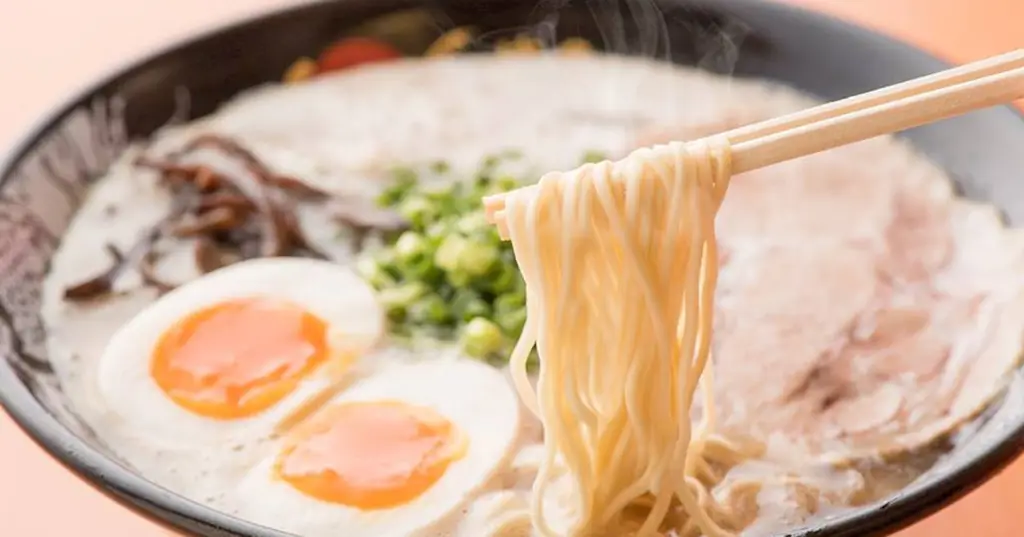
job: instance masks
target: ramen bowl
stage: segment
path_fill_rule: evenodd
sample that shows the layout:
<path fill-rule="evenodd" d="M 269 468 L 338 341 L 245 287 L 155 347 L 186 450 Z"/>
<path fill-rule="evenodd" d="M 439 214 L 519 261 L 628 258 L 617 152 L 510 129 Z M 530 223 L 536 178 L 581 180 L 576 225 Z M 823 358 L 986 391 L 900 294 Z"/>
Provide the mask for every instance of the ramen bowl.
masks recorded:
<path fill-rule="evenodd" d="M 132 141 L 143 140 L 166 124 L 202 117 L 243 90 L 280 79 L 298 57 L 313 57 L 343 36 L 367 36 L 385 40 L 408 56 L 420 55 L 447 28 L 471 25 L 497 37 L 527 31 L 536 38 L 566 34 L 604 43 L 597 20 L 620 13 L 593 11 L 580 3 L 546 10 L 535 3 L 510 0 L 453 0 L 428 3 L 394 0 L 346 0 L 334 2 L 310 3 L 249 19 L 193 38 L 134 63 L 93 84 L 52 111 L 7 154 L 0 177 L 0 402 L 30 437 L 66 467 L 100 491 L 138 513 L 168 527 L 194 535 L 276 537 L 286 534 L 238 519 L 172 493 L 121 464 L 81 419 L 67 400 L 47 358 L 46 331 L 40 316 L 41 285 L 54 251 L 89 186 Z M 906 45 L 822 15 L 770 3 L 721 0 L 711 2 L 676 0 L 659 3 L 664 23 L 662 40 L 643 39 L 644 24 L 633 24 L 640 36 L 611 48 L 613 52 L 646 55 L 743 77 L 760 77 L 781 82 L 823 99 L 837 99 L 940 70 L 946 64 Z M 1013 460 L 1024 448 L 1024 370 L 1017 370 L 1006 389 L 977 421 L 966 428 L 957 447 L 901 492 L 872 504 L 817 520 L 813 525 L 789 533 L 802 536 L 862 536 L 889 533 L 922 518 L 970 491 Z M 1024 223 L 1024 183 L 1018 176 L 1024 168 L 1024 123 L 1013 108 L 999 107 L 903 133 L 916 148 L 948 172 L 964 196 L 996 204 L 1011 226 Z"/>

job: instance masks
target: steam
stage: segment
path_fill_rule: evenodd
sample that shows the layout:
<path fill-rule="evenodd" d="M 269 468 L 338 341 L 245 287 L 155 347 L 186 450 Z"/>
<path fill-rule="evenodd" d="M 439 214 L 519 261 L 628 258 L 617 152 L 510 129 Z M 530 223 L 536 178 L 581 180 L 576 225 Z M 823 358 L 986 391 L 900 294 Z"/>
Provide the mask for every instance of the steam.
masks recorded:
<path fill-rule="evenodd" d="M 454 18 L 483 21 L 484 28 L 475 28 L 470 50 L 490 50 L 500 43 L 518 39 L 530 39 L 537 48 L 554 50 L 564 39 L 582 37 L 609 54 L 635 56 L 690 65 L 721 74 L 732 75 L 738 59 L 740 47 L 750 34 L 750 28 L 734 17 L 728 15 L 719 8 L 714 9 L 664 0 L 538 0 L 533 4 L 510 2 L 496 2 L 497 10 L 486 2 L 468 3 L 455 9 L 462 15 Z M 432 24 L 441 35 L 458 26 L 446 9 L 435 9 Z M 512 18 L 523 23 L 495 28 L 492 24 Z"/>
<path fill-rule="evenodd" d="M 589 9 L 595 20 L 597 29 L 601 36 L 603 48 L 610 54 L 637 55 L 644 57 L 671 61 L 672 55 L 668 26 L 661 10 L 654 0 L 595 0 L 587 2 Z"/>
<path fill-rule="evenodd" d="M 507 14 L 481 13 L 474 17 L 492 23 L 513 19 L 524 23 L 496 28 L 484 22 L 485 28 L 478 28 L 469 47 L 474 50 L 525 51 L 548 49 L 553 55 L 567 39 L 582 38 L 606 54 L 637 57 L 685 65 L 727 76 L 734 75 L 742 46 L 751 33 L 748 26 L 720 10 L 662 0 L 540 0 L 533 4 L 514 4 Z M 567 112 L 586 138 L 595 140 L 595 150 L 634 147 L 650 136 L 650 128 L 658 125 L 659 118 L 637 97 L 659 81 L 643 76 L 637 76 L 637 71 L 622 63 L 610 62 L 597 80 L 587 82 L 587 104 L 578 111 Z M 692 108 L 691 98 L 708 98 L 703 96 L 678 95 L 678 107 Z"/>
<path fill-rule="evenodd" d="M 559 13 L 556 11 L 547 13 L 536 22 L 524 25 L 507 27 L 490 31 L 480 34 L 477 45 L 483 48 L 489 48 L 498 43 L 509 40 L 528 38 L 535 40 L 543 49 L 555 49 L 558 44 L 558 33 L 557 29 L 559 18 Z"/>
<path fill-rule="evenodd" d="M 655 0 L 587 0 L 587 6 L 594 19 L 604 50 L 609 53 L 636 56 L 667 61 L 676 61 L 720 74 L 733 75 L 738 59 L 741 45 L 751 29 L 739 20 L 693 6 L 677 5 L 666 11 L 661 8 L 666 3 Z"/>

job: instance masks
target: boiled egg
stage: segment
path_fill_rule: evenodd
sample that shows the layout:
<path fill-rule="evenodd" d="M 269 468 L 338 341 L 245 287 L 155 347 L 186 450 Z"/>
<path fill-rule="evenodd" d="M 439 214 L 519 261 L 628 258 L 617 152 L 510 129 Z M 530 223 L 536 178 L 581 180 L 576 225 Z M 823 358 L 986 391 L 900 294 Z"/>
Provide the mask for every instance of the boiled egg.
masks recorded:
<path fill-rule="evenodd" d="M 468 359 L 441 359 L 395 366 L 381 370 L 350 387 L 290 432 L 263 461 L 256 464 L 234 493 L 240 516 L 271 527 L 301 535 L 335 534 L 350 537 L 414 536 L 444 534 L 463 507 L 511 458 L 520 426 L 519 401 L 500 371 Z"/>
<path fill-rule="evenodd" d="M 349 269 L 326 261 L 295 258 L 268 258 L 246 261 L 221 269 L 184 285 L 158 299 L 118 330 L 106 345 L 98 366 L 98 390 L 111 411 L 137 436 L 160 441 L 167 447 L 194 445 L 216 446 L 216 442 L 240 442 L 270 435 L 279 422 L 328 387 L 338 383 L 348 367 L 382 335 L 385 319 L 371 288 Z"/>

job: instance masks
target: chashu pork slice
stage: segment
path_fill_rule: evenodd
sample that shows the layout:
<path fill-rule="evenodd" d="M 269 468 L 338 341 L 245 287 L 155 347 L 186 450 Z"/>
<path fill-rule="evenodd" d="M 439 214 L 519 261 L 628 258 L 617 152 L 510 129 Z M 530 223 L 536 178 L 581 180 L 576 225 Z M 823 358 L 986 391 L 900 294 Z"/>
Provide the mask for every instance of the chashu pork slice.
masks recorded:
<path fill-rule="evenodd" d="M 835 244 L 807 242 L 802 245 L 770 246 L 732 252 L 723 270 L 716 321 L 716 391 L 726 426 L 766 440 L 779 434 L 813 454 L 830 454 L 838 461 L 852 457 L 892 455 L 920 448 L 946 435 L 979 413 L 1004 385 L 1010 371 L 1018 364 L 1024 327 L 1024 296 L 1021 285 L 1024 245 L 1020 232 L 1005 229 L 994 210 L 965 202 L 943 203 L 944 193 L 937 188 L 933 198 L 896 191 L 892 219 L 882 230 L 882 249 L 877 242 L 856 240 Z"/>

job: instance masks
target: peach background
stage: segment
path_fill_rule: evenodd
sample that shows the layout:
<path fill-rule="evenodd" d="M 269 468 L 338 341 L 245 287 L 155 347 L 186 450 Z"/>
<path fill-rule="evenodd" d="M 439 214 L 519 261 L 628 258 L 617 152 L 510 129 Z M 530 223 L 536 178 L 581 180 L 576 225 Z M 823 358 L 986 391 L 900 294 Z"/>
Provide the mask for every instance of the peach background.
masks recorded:
<path fill-rule="evenodd" d="M 248 13 L 298 0 L 35 0 L 31 2 L 5 2 L 0 18 L 0 71 L 5 82 L 0 103 L 0 147 L 7 147 L 32 121 L 78 86 L 124 61 L 191 32 Z M 167 532 L 135 516 L 78 481 L 39 450 L 0 411 L 0 535 L 12 537 L 49 537 L 94 534 L 116 537 L 167 537 Z M 898 36 L 955 61 L 966 61 L 1024 46 L 1024 2 L 1010 0 L 788 0 L 833 13 Z M 1024 534 L 1017 520 L 1024 495 L 1024 458 L 994 480 L 955 505 L 901 533 L 899 537 L 957 537 L 963 535 L 1006 537 Z"/>

